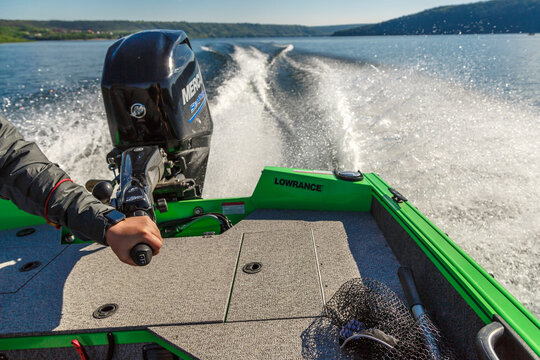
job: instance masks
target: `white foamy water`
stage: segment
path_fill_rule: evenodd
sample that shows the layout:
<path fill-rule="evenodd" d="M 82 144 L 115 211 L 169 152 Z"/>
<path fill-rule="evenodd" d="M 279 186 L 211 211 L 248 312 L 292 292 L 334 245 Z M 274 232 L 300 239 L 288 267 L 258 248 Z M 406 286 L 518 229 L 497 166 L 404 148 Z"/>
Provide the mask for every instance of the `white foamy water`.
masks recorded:
<path fill-rule="evenodd" d="M 36 142 L 48 158 L 68 171 L 73 180 L 83 184 L 89 179 L 112 179 L 112 173 L 107 169 L 106 155 L 112 148 L 104 107 L 101 98 L 101 92 L 98 86 L 91 86 L 80 90 L 67 96 L 63 95 L 59 100 L 52 95 L 48 97 L 48 101 L 38 100 L 27 100 L 19 104 L 15 123 L 25 138 Z"/>
<path fill-rule="evenodd" d="M 214 101 L 209 104 L 214 123 L 214 135 L 212 141 L 204 193 L 205 197 L 225 197 L 250 195 L 262 170 L 266 165 L 282 163 L 281 152 L 281 142 L 277 128 L 266 111 L 268 83 L 268 56 L 253 48 L 236 48 L 232 56 L 238 67 L 232 68 L 230 74 L 219 89 Z"/>

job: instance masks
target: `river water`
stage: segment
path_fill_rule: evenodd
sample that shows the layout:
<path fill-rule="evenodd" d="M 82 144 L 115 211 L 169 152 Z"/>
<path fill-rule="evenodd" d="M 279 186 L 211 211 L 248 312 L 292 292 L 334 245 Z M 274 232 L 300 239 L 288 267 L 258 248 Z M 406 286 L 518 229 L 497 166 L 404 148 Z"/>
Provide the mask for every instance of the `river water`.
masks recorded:
<path fill-rule="evenodd" d="M 205 39 L 192 41 L 202 68 L 215 127 L 204 193 L 205 197 L 245 196 L 251 194 L 262 168 L 267 165 L 320 169 L 342 167 L 377 173 L 401 192 L 532 311 L 540 317 L 540 36 L 512 35 L 421 36 L 387 37 L 239 39 Z M 47 156 L 62 166 L 78 181 L 96 177 L 111 178 L 103 158 L 111 146 L 99 85 L 104 56 L 111 41 L 40 42 L 0 45 L 0 112 L 19 127 L 24 136 L 38 142 Z"/>

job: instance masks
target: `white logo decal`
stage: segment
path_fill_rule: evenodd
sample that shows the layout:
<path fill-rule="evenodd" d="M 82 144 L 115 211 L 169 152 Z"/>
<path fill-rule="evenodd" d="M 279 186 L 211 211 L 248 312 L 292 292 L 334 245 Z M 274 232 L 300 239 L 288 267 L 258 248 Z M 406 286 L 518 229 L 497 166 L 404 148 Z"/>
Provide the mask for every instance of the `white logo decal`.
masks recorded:
<path fill-rule="evenodd" d="M 183 105 L 185 105 L 199 90 L 202 85 L 202 79 L 201 75 L 199 70 L 199 72 L 195 77 L 186 87 L 182 89 L 182 93 Z"/>
<path fill-rule="evenodd" d="M 146 109 L 144 105 L 139 103 L 136 103 L 131 106 L 130 113 L 131 116 L 137 118 L 141 118 L 145 116 L 146 114 Z"/>

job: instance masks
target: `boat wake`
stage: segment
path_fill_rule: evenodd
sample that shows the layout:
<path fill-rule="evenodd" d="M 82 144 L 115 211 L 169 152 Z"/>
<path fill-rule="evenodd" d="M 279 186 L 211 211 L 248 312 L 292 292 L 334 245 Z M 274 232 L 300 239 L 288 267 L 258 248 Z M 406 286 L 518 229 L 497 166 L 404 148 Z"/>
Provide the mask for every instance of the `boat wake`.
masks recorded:
<path fill-rule="evenodd" d="M 70 87 L 53 90 L 46 89 L 45 94 L 31 95 L 17 99 L 4 110 L 9 120 L 15 124 L 27 140 L 35 141 L 49 159 L 68 171 L 73 180 L 82 183 L 91 178 L 110 178 L 111 174 L 107 167 L 105 159 L 108 152 L 112 147 L 99 86 L 97 82 L 77 89 Z"/>

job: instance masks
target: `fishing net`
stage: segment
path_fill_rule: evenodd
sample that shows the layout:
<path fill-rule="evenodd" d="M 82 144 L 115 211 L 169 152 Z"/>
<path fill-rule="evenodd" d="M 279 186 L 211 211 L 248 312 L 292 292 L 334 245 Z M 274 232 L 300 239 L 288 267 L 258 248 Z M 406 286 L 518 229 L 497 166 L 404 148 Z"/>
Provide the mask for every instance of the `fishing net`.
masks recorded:
<path fill-rule="evenodd" d="M 405 304 L 385 284 L 369 279 L 352 279 L 343 285 L 327 303 L 321 317 L 317 318 L 302 334 L 303 357 L 307 359 L 377 359 L 448 360 L 456 358 L 448 343 L 428 316 L 423 314 L 418 320 L 414 320 Z"/>

